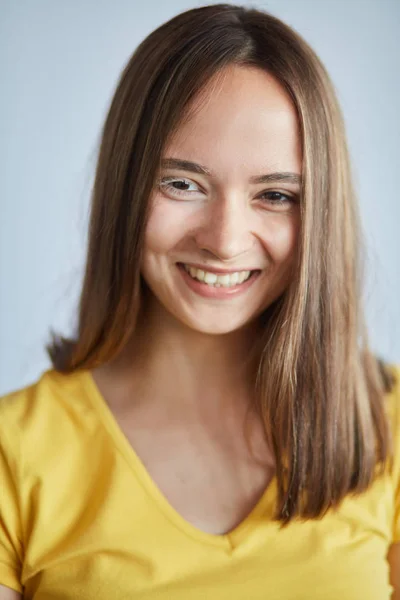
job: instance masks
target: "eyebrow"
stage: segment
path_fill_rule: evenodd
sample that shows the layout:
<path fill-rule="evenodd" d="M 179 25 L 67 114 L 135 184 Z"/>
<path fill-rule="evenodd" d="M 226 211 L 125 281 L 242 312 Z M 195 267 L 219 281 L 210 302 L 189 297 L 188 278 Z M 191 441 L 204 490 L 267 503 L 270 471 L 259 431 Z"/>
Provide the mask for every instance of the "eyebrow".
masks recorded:
<path fill-rule="evenodd" d="M 161 168 L 173 168 L 208 176 L 212 178 L 216 176 L 206 167 L 190 161 L 174 158 L 165 158 L 161 160 Z M 268 174 L 256 176 L 252 176 L 249 181 L 254 184 L 261 184 L 275 182 L 283 182 L 297 184 L 301 185 L 302 178 L 298 174 L 290 172 L 274 172 Z"/>

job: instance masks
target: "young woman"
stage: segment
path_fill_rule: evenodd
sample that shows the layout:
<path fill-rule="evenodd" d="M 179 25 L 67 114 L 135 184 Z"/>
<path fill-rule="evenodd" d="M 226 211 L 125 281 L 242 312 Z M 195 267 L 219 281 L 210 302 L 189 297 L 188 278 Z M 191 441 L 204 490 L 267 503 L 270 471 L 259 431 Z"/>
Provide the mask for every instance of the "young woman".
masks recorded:
<path fill-rule="evenodd" d="M 139 45 L 123 72 L 104 125 L 93 192 L 88 253 L 76 331 L 70 340 L 54 335 L 48 349 L 53 365 L 35 383 L 2 397 L 0 404 L 0 600 L 19 598 L 193 600 L 197 599 L 380 600 L 400 597 L 400 367 L 381 363 L 369 348 L 361 301 L 362 239 L 341 114 L 330 79 L 319 59 L 300 36 L 277 18 L 256 9 L 222 4 L 188 10 L 158 28 Z"/>

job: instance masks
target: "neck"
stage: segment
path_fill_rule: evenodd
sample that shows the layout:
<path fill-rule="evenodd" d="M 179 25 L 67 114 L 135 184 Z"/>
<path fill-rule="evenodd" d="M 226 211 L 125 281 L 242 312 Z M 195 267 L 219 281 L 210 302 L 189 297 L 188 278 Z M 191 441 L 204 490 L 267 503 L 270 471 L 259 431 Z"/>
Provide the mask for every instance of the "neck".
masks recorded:
<path fill-rule="evenodd" d="M 255 367 L 255 357 L 251 356 L 252 343 L 258 326 L 256 322 L 245 328 L 228 334 L 212 335 L 193 330 L 178 321 L 154 301 L 140 320 L 132 339 L 114 363 L 118 380 L 128 392 L 129 396 L 140 397 L 146 402 L 168 401 L 168 409 L 198 416 L 221 416 L 221 409 L 225 414 L 239 412 L 247 407 L 253 398 Z"/>

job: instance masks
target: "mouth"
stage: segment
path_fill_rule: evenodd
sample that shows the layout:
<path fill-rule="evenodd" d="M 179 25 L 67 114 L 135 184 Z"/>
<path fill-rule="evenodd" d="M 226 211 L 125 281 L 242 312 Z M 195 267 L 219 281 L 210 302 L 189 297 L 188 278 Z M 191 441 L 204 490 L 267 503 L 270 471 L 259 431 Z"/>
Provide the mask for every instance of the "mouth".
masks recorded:
<path fill-rule="evenodd" d="M 237 294 L 243 292 L 250 287 L 260 274 L 262 270 L 251 270 L 231 272 L 220 273 L 209 271 L 205 271 L 184 263 L 176 263 L 178 268 L 186 282 L 192 290 L 203 296 L 213 298 L 226 298 Z"/>

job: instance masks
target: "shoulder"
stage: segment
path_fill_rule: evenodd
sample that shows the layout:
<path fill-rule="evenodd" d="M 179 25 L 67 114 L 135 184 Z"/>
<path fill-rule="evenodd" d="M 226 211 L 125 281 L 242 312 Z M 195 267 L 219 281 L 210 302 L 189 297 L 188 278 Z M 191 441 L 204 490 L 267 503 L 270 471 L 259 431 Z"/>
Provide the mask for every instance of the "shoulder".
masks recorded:
<path fill-rule="evenodd" d="M 78 371 L 70 374 L 63 374 L 53 369 L 49 369 L 41 374 L 34 382 L 24 387 L 19 388 L 4 395 L 0 396 L 0 422 L 4 419 L 12 419 L 16 424 L 25 425 L 29 422 L 33 422 L 37 418 L 41 418 L 46 411 L 65 409 L 72 408 L 79 401 L 81 405 L 86 395 L 82 394 L 84 379 L 82 373 Z"/>
<path fill-rule="evenodd" d="M 90 413 L 90 403 L 83 384 L 82 374 L 78 372 L 66 375 L 52 369 L 42 373 L 36 381 L 29 385 L 12 391 L 0 397 L 0 445 L 11 453 L 23 454 L 25 461 L 37 461 L 49 454 L 49 448 L 55 448 L 72 436 L 76 437 L 78 431 L 83 431 L 82 424 L 86 414 Z"/>

